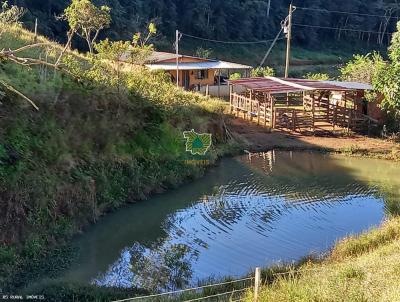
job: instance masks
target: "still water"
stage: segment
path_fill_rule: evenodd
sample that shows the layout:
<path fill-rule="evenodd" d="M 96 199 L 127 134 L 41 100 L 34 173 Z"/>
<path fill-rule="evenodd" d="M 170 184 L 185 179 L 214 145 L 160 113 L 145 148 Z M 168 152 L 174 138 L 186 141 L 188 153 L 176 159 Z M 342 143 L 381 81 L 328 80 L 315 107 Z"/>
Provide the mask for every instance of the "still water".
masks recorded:
<path fill-rule="evenodd" d="M 278 263 L 295 261 L 311 253 L 320 253 L 328 250 L 339 239 L 351 233 L 358 233 L 382 222 L 385 216 L 397 212 L 400 193 L 400 165 L 387 161 L 344 157 L 302 152 L 273 152 L 253 156 L 250 160 L 248 156 L 222 160 L 218 167 L 211 169 L 205 177 L 181 188 L 155 197 L 150 200 L 132 205 L 108 216 L 77 239 L 74 244 L 80 249 L 80 256 L 76 264 L 64 274 L 63 279 L 103 286 L 129 287 L 136 285 L 151 288 L 165 289 L 189 286 L 201 280 L 226 276 L 242 276 L 257 266 L 266 266 Z"/>

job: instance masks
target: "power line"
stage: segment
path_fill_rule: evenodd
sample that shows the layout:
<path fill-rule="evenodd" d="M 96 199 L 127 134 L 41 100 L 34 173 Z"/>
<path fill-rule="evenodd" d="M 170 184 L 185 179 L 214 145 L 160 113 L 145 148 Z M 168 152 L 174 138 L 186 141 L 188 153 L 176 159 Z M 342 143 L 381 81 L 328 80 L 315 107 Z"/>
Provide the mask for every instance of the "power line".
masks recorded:
<path fill-rule="evenodd" d="M 204 38 L 183 33 L 181 33 L 181 35 L 187 37 L 200 40 L 217 43 L 226 44 L 244 44 L 242 45 L 249 44 L 263 44 L 268 43 L 274 41 L 274 39 L 267 40 L 249 41 L 227 41 L 219 40 Z"/>
<path fill-rule="evenodd" d="M 306 27 L 312 28 L 327 29 L 334 30 L 351 31 L 356 32 L 371 33 L 382 34 L 382 32 L 374 31 L 363 30 L 359 29 L 343 28 L 334 27 L 324 26 L 311 25 L 294 23 L 293 26 Z M 392 33 L 384 33 L 387 34 L 394 34 Z"/>
<path fill-rule="evenodd" d="M 340 14 L 355 15 L 369 17 L 376 17 L 390 19 L 394 19 L 399 20 L 399 17 L 387 16 L 383 15 L 371 14 L 362 13 L 352 12 L 339 11 L 322 9 L 315 8 L 297 7 L 297 9 L 305 10 L 316 11 L 326 13 L 335 13 Z"/>

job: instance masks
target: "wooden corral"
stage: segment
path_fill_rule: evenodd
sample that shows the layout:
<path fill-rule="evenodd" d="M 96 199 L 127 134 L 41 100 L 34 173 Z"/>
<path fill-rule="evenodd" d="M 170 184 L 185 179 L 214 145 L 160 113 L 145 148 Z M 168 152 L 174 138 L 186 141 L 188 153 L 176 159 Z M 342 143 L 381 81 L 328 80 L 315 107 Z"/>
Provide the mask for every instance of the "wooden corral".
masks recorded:
<path fill-rule="evenodd" d="M 282 129 L 299 132 L 333 131 L 337 130 L 368 131 L 375 125 L 379 123 L 379 117 L 377 112 L 373 111 L 374 117 L 368 114 L 369 104 L 365 99 L 365 91 L 372 88 L 368 85 L 360 83 L 346 82 L 319 81 L 300 79 L 283 79 L 272 77 L 266 78 L 252 78 L 230 81 L 230 103 L 231 113 L 256 122 L 261 125 L 269 126 L 274 129 Z M 240 86 L 244 93 L 234 93 L 235 86 Z"/>

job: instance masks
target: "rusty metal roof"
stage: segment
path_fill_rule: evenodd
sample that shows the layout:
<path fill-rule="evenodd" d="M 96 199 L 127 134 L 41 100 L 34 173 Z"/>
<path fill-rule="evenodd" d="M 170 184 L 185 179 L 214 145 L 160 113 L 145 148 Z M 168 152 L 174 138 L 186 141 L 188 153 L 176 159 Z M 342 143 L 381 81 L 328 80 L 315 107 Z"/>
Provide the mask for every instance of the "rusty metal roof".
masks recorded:
<path fill-rule="evenodd" d="M 239 85 L 251 90 L 268 93 L 275 94 L 293 92 L 299 92 L 320 90 L 339 91 L 357 90 L 359 89 L 366 90 L 366 86 L 359 83 L 352 83 L 352 85 L 348 85 L 348 82 L 339 82 L 321 81 L 304 79 L 286 78 L 285 79 L 273 77 L 268 77 L 264 78 L 258 77 L 260 78 L 244 78 L 242 79 L 229 81 L 229 84 L 234 85 Z"/>

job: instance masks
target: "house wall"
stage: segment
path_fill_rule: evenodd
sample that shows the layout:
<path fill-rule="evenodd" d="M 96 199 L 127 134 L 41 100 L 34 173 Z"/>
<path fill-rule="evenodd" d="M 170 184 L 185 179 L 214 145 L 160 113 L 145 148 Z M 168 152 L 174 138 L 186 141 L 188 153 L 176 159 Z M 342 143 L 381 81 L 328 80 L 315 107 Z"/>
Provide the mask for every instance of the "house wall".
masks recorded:
<path fill-rule="evenodd" d="M 208 94 L 211 96 L 216 97 L 220 97 L 229 100 L 230 94 L 230 89 L 229 85 L 222 85 L 218 87 L 218 85 L 210 85 L 208 88 Z M 232 92 L 239 94 L 243 93 L 245 92 L 245 88 L 243 86 L 235 85 L 236 86 L 232 86 Z M 202 86 L 199 92 L 204 95 L 206 95 L 207 91 L 207 86 Z"/>
<path fill-rule="evenodd" d="M 380 107 L 380 105 L 383 99 L 383 96 L 379 95 L 381 96 L 378 96 L 377 100 L 373 102 L 369 102 L 368 105 L 368 115 L 374 119 L 379 120 L 377 121 L 381 124 L 384 124 L 386 120 L 386 116 L 387 117 L 385 113 Z"/>
<path fill-rule="evenodd" d="M 193 89 L 197 87 L 198 85 L 203 86 L 210 85 L 214 85 L 214 76 L 215 72 L 212 70 L 207 70 L 208 77 L 204 79 L 198 79 L 196 78 L 197 72 L 197 70 L 189 70 L 189 89 Z M 185 71 L 180 70 L 179 73 L 179 86 L 183 87 L 184 79 L 184 73 Z M 167 71 L 175 80 L 176 78 L 176 70 L 171 70 L 173 71 Z"/>
<path fill-rule="evenodd" d="M 355 110 L 359 111 L 359 112 L 363 113 L 363 107 L 367 105 L 367 115 L 373 119 L 377 120 L 382 125 L 385 121 L 385 114 L 380 107 L 380 104 L 382 100 L 382 96 L 378 96 L 376 100 L 368 102 L 364 105 L 362 101 L 357 102 Z M 365 99 L 365 92 L 363 91 L 358 91 L 357 96 L 357 98 L 361 100 Z"/>

